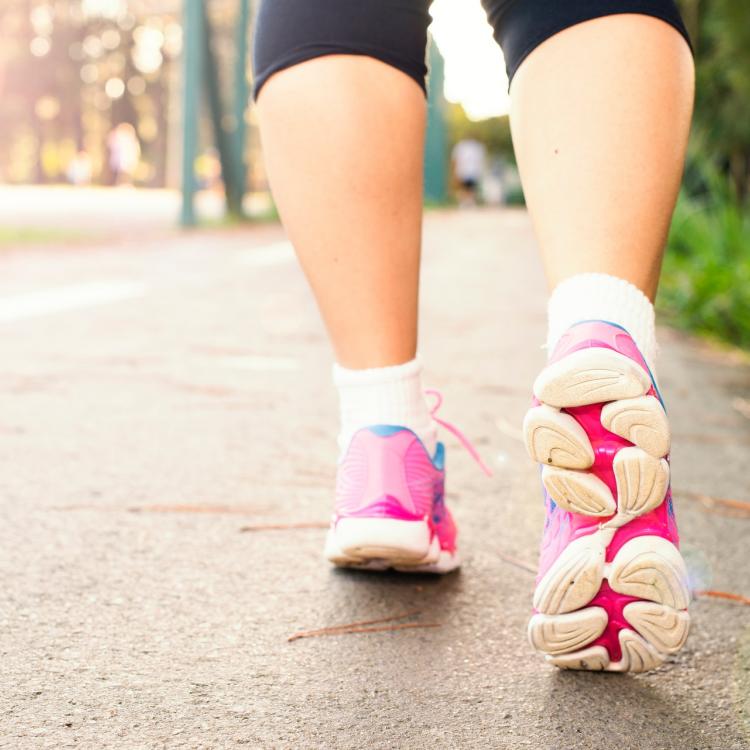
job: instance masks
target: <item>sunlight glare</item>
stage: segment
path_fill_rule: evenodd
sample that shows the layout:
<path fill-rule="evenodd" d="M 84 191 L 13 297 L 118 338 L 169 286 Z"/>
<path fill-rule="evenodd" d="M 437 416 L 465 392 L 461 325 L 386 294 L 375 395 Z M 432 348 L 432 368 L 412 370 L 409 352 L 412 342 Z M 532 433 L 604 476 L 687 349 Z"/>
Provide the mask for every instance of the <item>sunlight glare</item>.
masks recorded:
<path fill-rule="evenodd" d="M 475 120 L 506 114 L 509 110 L 508 85 L 502 53 L 493 38 L 491 30 L 479 0 L 435 0 L 431 9 L 433 20 L 430 30 L 445 61 L 445 96 L 449 101 L 461 103 L 469 118 Z"/>

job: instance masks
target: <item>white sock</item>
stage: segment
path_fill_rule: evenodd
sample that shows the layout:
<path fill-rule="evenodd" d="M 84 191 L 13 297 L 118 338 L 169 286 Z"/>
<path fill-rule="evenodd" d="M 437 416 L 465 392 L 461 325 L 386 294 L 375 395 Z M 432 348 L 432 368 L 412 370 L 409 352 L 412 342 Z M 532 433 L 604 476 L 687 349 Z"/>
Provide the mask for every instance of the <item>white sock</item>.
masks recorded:
<path fill-rule="evenodd" d="M 339 393 L 341 421 L 341 427 L 338 439 L 340 451 L 345 451 L 353 434 L 363 427 L 378 424 L 397 425 L 409 428 L 419 436 L 431 457 L 435 451 L 437 440 L 437 427 L 430 414 L 422 383 L 422 366 L 420 360 L 416 358 L 404 364 L 386 367 L 357 370 L 347 369 L 337 364 L 333 365 L 333 379 Z"/>
<path fill-rule="evenodd" d="M 558 340 L 571 325 L 585 320 L 603 320 L 620 325 L 630 333 L 653 373 L 656 353 L 655 322 L 654 307 L 648 298 L 634 285 L 623 279 L 603 273 L 583 273 L 566 279 L 555 288 L 548 302 L 548 335 L 547 344 L 548 354 L 551 355 Z"/>

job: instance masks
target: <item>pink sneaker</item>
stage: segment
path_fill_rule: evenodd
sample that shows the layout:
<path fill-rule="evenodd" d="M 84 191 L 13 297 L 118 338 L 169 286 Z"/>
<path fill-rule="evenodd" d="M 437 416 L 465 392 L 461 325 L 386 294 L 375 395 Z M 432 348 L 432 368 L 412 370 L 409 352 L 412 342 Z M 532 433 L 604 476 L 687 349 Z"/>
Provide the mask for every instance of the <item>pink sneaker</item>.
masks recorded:
<path fill-rule="evenodd" d="M 389 568 L 411 572 L 447 573 L 458 567 L 460 560 L 456 544 L 457 530 L 450 512 L 444 503 L 445 451 L 443 443 L 438 443 L 434 456 L 430 456 L 418 436 L 406 427 L 374 424 L 355 433 L 338 468 L 335 509 L 325 548 L 325 557 L 338 566 L 383 570 Z M 427 391 L 439 399 L 432 411 L 433 419 L 458 437 L 486 473 L 491 474 L 466 438 L 453 426 L 434 416 L 443 399 L 437 391 Z"/>
<path fill-rule="evenodd" d="M 686 566 L 678 549 L 679 541 L 671 499 L 669 462 L 670 430 L 661 397 L 647 365 L 630 335 L 617 325 L 601 321 L 585 321 L 570 328 L 557 345 L 550 361 L 534 382 L 534 402 L 524 421 L 525 442 L 532 458 L 541 464 L 547 515 L 541 548 L 539 572 L 533 601 L 534 611 L 528 630 L 531 644 L 559 668 L 641 672 L 655 668 L 684 645 L 689 629 L 688 605 L 690 596 Z"/>

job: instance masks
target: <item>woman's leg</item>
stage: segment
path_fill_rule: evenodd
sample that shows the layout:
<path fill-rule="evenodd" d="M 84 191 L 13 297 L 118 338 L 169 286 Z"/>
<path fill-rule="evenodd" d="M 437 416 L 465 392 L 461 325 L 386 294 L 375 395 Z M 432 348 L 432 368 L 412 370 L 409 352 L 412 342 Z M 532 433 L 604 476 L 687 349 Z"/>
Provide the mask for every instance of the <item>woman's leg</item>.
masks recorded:
<path fill-rule="evenodd" d="M 308 277 L 330 335 L 338 364 L 348 368 L 373 368 L 399 364 L 415 358 L 417 340 L 417 302 L 421 233 L 422 171 L 426 109 L 424 89 L 426 35 L 429 0 L 400 0 L 384 8 L 381 0 L 315 0 L 266 0 L 260 8 L 255 50 L 257 108 L 266 167 L 282 221 Z"/>
<path fill-rule="evenodd" d="M 681 178 L 693 104 L 693 62 L 687 43 L 670 25 L 654 17 L 630 14 L 601 17 L 569 28 L 545 41 L 521 64 L 513 80 L 511 120 L 514 144 L 527 202 L 537 234 L 550 286 L 554 287 L 567 278 L 585 272 L 609 273 L 632 283 L 653 300 L 656 292 L 662 254 Z"/>
<path fill-rule="evenodd" d="M 374 423 L 402 424 L 415 431 L 432 451 L 437 435 L 423 394 L 420 365 L 416 360 L 418 295 L 422 210 L 422 171 L 425 122 L 425 55 L 429 0 L 397 0 L 386 7 L 381 0 L 315 0 L 265 0 L 259 12 L 255 44 L 256 98 L 266 167 L 281 218 L 309 280 L 330 336 L 337 362 L 334 372 L 341 404 L 340 446 L 343 452 L 357 428 Z"/>
<path fill-rule="evenodd" d="M 430 0 L 399 0 L 386 6 L 379 0 L 315 0 L 265 0 L 259 12 L 255 44 L 256 96 L 265 163 L 281 218 L 309 280 L 330 336 L 337 362 L 334 373 L 341 404 L 340 448 L 344 451 L 357 428 L 374 423 L 402 424 L 415 431 L 432 451 L 437 435 L 423 393 L 420 364 L 416 361 L 418 293 L 422 213 L 422 178 L 425 123 L 425 53 Z"/>
<path fill-rule="evenodd" d="M 267 0 L 261 7 L 256 43 L 258 114 L 266 166 L 280 215 L 311 285 L 331 338 L 337 361 L 333 374 L 341 405 L 340 451 L 335 511 L 326 546 L 326 556 L 337 565 L 389 567 L 446 572 L 458 566 L 453 522 L 442 501 L 442 449 L 436 446 L 436 426 L 426 400 L 416 353 L 418 294 L 422 213 L 422 177 L 425 123 L 424 64 L 429 0 Z"/>
<path fill-rule="evenodd" d="M 423 91 L 410 77 L 381 61 L 361 56 L 324 56 L 285 70 L 272 77 L 258 96 L 258 108 L 265 162 L 280 215 L 312 287 L 328 329 L 339 364 L 349 368 L 370 368 L 399 364 L 415 358 L 417 339 L 417 301 L 422 215 L 422 166 L 426 109 Z"/>
<path fill-rule="evenodd" d="M 682 173 L 693 99 L 693 66 L 688 46 L 677 30 L 682 24 L 669 0 L 646 0 L 657 17 L 626 12 L 637 3 L 624 0 L 604 0 L 599 6 L 619 6 L 623 12 L 575 21 L 537 45 L 518 67 L 511 86 L 513 136 L 526 199 L 538 237 L 549 282 L 554 289 L 549 308 L 549 363 L 534 383 L 535 406 L 526 415 L 524 430 L 530 455 L 541 464 L 547 515 L 529 633 L 532 643 L 559 667 L 641 672 L 655 667 L 684 644 L 689 624 L 687 571 L 680 555 L 669 487 L 669 426 L 651 370 L 655 351 L 653 306 L 663 249 Z M 571 13 L 598 8 L 597 3 L 582 0 L 565 5 Z"/>

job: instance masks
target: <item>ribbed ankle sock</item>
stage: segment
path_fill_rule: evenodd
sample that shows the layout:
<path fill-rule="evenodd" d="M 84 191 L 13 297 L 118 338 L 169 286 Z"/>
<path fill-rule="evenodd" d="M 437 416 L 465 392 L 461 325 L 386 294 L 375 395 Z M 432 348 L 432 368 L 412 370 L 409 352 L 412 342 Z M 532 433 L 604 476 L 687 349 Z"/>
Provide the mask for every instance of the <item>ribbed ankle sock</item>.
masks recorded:
<path fill-rule="evenodd" d="M 572 324 L 587 320 L 602 320 L 622 326 L 632 337 L 653 373 L 657 350 L 655 334 L 655 315 L 653 305 L 641 290 L 624 279 L 601 273 L 583 273 L 566 279 L 555 288 L 548 302 L 548 335 L 547 344 L 548 354 L 551 355 L 558 340 Z"/>
<path fill-rule="evenodd" d="M 333 364 L 333 379 L 339 393 L 341 424 L 338 440 L 340 451 L 345 451 L 354 433 L 363 427 L 380 424 L 408 427 L 419 436 L 431 457 L 435 451 L 437 440 L 437 427 L 430 414 L 422 382 L 422 366 L 420 360 L 416 358 L 403 364 L 388 367 L 354 370 Z"/>

